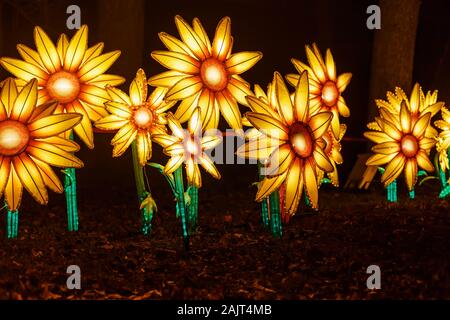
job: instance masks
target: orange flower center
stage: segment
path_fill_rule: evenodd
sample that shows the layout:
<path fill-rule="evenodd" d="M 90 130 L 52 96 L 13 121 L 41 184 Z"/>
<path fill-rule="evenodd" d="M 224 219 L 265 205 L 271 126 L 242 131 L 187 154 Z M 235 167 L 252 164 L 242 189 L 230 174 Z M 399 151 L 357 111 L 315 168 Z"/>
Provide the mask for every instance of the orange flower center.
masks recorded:
<path fill-rule="evenodd" d="M 153 115 L 151 111 L 147 108 L 145 107 L 139 107 L 134 113 L 134 114 L 133 118 L 136 125 L 141 128 L 145 128 L 151 125 L 153 120 Z"/>
<path fill-rule="evenodd" d="M 312 154 L 313 148 L 313 137 L 309 129 L 309 127 L 302 123 L 299 122 L 292 124 L 289 130 L 289 139 L 292 147 L 297 155 L 302 158 L 307 158 Z"/>
<path fill-rule="evenodd" d="M 401 150 L 403 154 L 407 157 L 414 157 L 417 153 L 419 149 L 419 145 L 417 139 L 412 135 L 406 135 L 402 138 L 401 143 Z"/>
<path fill-rule="evenodd" d="M 339 92 L 335 83 L 336 82 L 330 81 L 326 81 L 322 88 L 322 97 L 321 95 L 322 100 L 326 106 L 331 107 L 335 105 L 339 97 Z"/>
<path fill-rule="evenodd" d="M 48 80 L 46 88 L 50 96 L 54 99 L 58 101 L 63 104 L 72 102 L 77 98 L 80 91 L 80 83 L 78 79 L 74 74 L 64 71 L 60 71 L 51 75 Z"/>
<path fill-rule="evenodd" d="M 200 75 L 203 82 L 205 86 L 211 90 L 216 91 L 220 91 L 226 88 L 228 81 L 228 74 L 223 63 L 214 58 L 209 58 L 204 61 L 201 66 L 200 71 Z"/>
<path fill-rule="evenodd" d="M 0 155 L 7 156 L 14 156 L 24 151 L 27 146 L 30 139 L 29 129 L 22 123 L 18 121 L 12 120 L 7 120 L 0 122 Z"/>

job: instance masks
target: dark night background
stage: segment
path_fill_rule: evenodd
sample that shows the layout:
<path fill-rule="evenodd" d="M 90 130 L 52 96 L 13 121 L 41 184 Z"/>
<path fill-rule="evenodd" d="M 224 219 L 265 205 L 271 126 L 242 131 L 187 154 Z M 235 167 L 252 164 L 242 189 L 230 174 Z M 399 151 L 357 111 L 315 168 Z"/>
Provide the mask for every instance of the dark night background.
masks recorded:
<path fill-rule="evenodd" d="M 316 42 L 323 53 L 330 47 L 335 60 L 338 74 L 349 72 L 353 73 L 352 81 L 343 94 L 351 111 L 351 117 L 342 120 L 348 126 L 347 137 L 361 138 L 368 120 L 368 107 L 371 103 L 369 96 L 371 73 L 372 49 L 375 32 L 383 32 L 383 11 L 381 31 L 374 31 L 366 29 L 366 7 L 379 1 L 337 1 L 333 0 L 311 1 L 289 1 L 285 0 L 267 1 L 252 0 L 196 1 L 145 1 L 145 5 L 139 6 L 129 0 L 131 10 L 123 16 L 106 0 L 91 1 L 57 0 L 25 1 L 1 0 L 1 21 L 0 56 L 19 57 L 15 44 L 22 43 L 34 48 L 33 37 L 33 26 L 40 25 L 55 42 L 60 33 L 74 34 L 66 29 L 66 8 L 73 3 L 81 6 L 81 23 L 89 25 L 89 45 L 105 41 L 105 52 L 118 49 L 122 51 L 122 55 L 108 72 L 125 76 L 128 82 L 121 88 L 128 93 L 128 85 L 138 67 L 143 67 L 148 76 L 166 70 L 150 57 L 151 51 L 165 49 L 158 37 L 158 32 L 164 31 L 179 38 L 174 21 L 174 15 L 179 14 L 189 22 L 198 16 L 212 40 L 217 23 L 224 16 L 231 16 L 234 41 L 233 52 L 246 51 L 263 51 L 263 59 L 242 76 L 250 83 L 259 83 L 265 87 L 276 71 L 286 74 L 296 72 L 289 59 L 294 57 L 306 62 L 304 46 Z M 91 214 L 106 225 L 113 224 L 106 221 L 120 221 L 120 216 L 133 215 L 135 225 L 139 225 L 138 216 L 133 212 L 138 206 L 132 200 L 135 189 L 130 152 L 119 158 L 111 158 L 112 147 L 108 144 L 113 135 L 97 133 L 95 137 L 95 150 L 88 150 L 84 145 L 78 155 L 85 163 L 85 168 L 78 171 L 81 230 Z M 419 82 L 425 90 L 439 89 L 439 100 L 450 103 L 450 32 L 450 1 L 426 0 L 421 4 L 414 56 L 413 82 Z M 256 167 L 248 165 L 219 165 L 223 180 L 214 181 L 203 172 L 204 185 L 200 192 L 200 201 L 205 212 L 200 212 L 200 224 L 208 219 L 201 214 L 215 216 L 220 221 L 224 215 L 240 214 L 241 209 L 248 215 L 257 215 L 256 204 L 252 201 L 256 190 L 250 185 L 256 180 Z M 150 183 L 161 213 L 156 220 L 155 239 L 163 239 L 157 231 L 165 222 L 177 226 L 170 191 L 163 178 L 156 172 L 149 168 Z M 342 186 L 356 159 L 356 155 L 367 150 L 367 143 L 359 141 L 343 142 L 344 163 L 340 169 Z M 22 206 L 21 223 L 31 225 L 34 220 L 49 218 L 27 195 Z M 49 210 L 55 212 L 63 202 L 63 195 L 50 194 Z M 154 145 L 153 161 L 164 163 L 167 159 L 161 155 L 160 149 Z M 58 212 L 49 219 L 60 219 L 61 229 L 52 232 L 64 232 L 63 212 Z M 113 208 L 110 216 L 98 217 L 96 212 L 104 214 L 97 206 Z M 0 70 L 0 79 L 9 76 L 4 70 Z M 179 235 L 179 230 L 172 230 L 174 238 Z M 411 88 L 404 88 L 408 95 Z M 128 208 L 122 204 L 128 200 Z M 361 269 L 359 265 L 351 268 Z M 297 227 L 304 226 L 302 221 Z"/>

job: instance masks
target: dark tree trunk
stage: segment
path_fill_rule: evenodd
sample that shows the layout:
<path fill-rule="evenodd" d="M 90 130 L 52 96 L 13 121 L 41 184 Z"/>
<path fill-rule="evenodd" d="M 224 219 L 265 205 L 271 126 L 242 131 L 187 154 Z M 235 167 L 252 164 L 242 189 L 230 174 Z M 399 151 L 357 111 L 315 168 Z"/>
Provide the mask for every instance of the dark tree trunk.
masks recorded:
<path fill-rule="evenodd" d="M 408 93 L 412 86 L 413 67 L 416 35 L 421 0 L 380 0 L 381 16 L 381 30 L 376 30 L 374 40 L 372 58 L 369 111 L 368 114 L 370 122 L 377 115 L 377 108 L 373 99 L 384 98 L 387 90 L 392 90 L 396 86 L 400 86 Z"/>

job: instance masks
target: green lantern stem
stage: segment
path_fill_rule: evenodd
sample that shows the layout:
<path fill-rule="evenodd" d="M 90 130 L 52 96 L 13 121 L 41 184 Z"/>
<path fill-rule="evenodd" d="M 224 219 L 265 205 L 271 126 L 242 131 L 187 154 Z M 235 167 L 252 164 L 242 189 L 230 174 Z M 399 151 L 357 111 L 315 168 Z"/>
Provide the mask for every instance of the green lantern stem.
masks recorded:
<path fill-rule="evenodd" d="M 273 234 L 276 238 L 280 238 L 282 235 L 282 228 L 280 212 L 280 199 L 279 192 L 278 190 L 274 192 L 269 196 L 270 210 L 270 226 Z"/>
<path fill-rule="evenodd" d="M 188 194 L 190 198 L 188 209 L 188 222 L 190 231 L 193 231 L 197 225 L 198 215 L 198 188 L 194 186 L 189 186 L 188 189 Z"/>
<path fill-rule="evenodd" d="M 387 191 L 387 198 L 388 202 L 397 202 L 397 180 L 395 180 L 386 187 Z"/>
<path fill-rule="evenodd" d="M 414 189 L 410 191 L 409 194 L 410 199 L 415 199 L 415 190 Z"/>
<path fill-rule="evenodd" d="M 6 204 L 7 214 L 7 238 L 10 239 L 14 239 L 18 237 L 18 219 L 19 214 L 18 210 L 11 211 L 7 205 Z"/>
<path fill-rule="evenodd" d="M 184 190 L 183 175 L 182 171 L 183 169 L 181 165 L 175 170 L 174 175 L 176 191 L 177 207 L 176 206 L 177 211 L 177 215 L 181 218 L 182 223 L 182 227 L 184 246 L 187 251 L 189 248 L 189 237 L 188 230 L 186 213 L 186 209 L 184 195 Z"/>
<path fill-rule="evenodd" d="M 305 189 L 304 194 L 305 203 L 307 207 L 311 207 L 311 204 L 307 195 L 306 191 Z"/>
<path fill-rule="evenodd" d="M 264 227 L 269 227 L 269 204 L 268 206 L 269 200 L 266 198 L 262 200 L 261 205 L 261 219 Z M 262 181 L 264 177 L 261 173 L 261 171 L 263 166 L 261 162 L 258 162 L 258 172 L 259 180 Z"/>
<path fill-rule="evenodd" d="M 78 219 L 77 196 L 77 191 L 76 172 L 75 168 L 66 168 L 64 171 L 65 174 L 64 187 L 66 199 L 67 213 L 67 227 L 69 231 L 78 231 L 78 225 L 79 219 Z M 69 137 L 72 141 L 74 137 L 72 131 Z"/>
<path fill-rule="evenodd" d="M 144 175 L 144 169 L 139 163 L 137 151 L 136 143 L 134 140 L 131 146 L 133 166 L 135 179 L 136 187 L 139 203 L 140 204 L 145 200 L 150 193 L 146 189 Z M 141 208 L 141 215 L 142 219 L 141 230 L 144 235 L 148 235 L 151 231 L 151 227 L 152 213 L 148 211 L 146 207 Z"/>

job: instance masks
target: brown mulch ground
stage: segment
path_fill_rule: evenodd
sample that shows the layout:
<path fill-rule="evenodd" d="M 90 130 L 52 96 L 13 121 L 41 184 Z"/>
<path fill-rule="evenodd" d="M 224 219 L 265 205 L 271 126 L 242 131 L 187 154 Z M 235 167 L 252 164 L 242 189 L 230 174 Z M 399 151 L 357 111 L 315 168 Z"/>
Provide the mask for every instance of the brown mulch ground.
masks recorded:
<path fill-rule="evenodd" d="M 255 190 L 248 186 L 250 181 L 240 182 L 237 174 L 234 182 L 220 182 L 210 189 L 204 188 L 200 194 L 200 226 L 191 239 L 191 249 L 188 253 L 183 250 L 180 235 L 180 223 L 175 217 L 173 205 L 169 196 L 164 200 L 165 189 L 158 192 L 163 195 L 159 202 L 160 211 L 155 218 L 153 232 L 149 238 L 139 234 L 139 221 L 133 192 L 114 188 L 107 195 L 97 194 L 88 189 L 80 189 L 80 231 L 73 235 L 65 230 L 64 200 L 62 196 L 52 195 L 49 207 L 40 207 L 25 198 L 24 213 L 20 219 L 19 240 L 6 240 L 4 211 L 2 211 L 0 253 L 0 298 L 5 299 L 121 299 L 209 299 L 232 298 L 267 299 L 378 299 L 382 298 L 435 299 L 450 299 L 450 213 L 448 201 L 438 200 L 433 190 L 418 189 L 416 201 L 404 199 L 397 205 L 387 205 L 381 189 L 366 193 L 351 193 L 325 188 L 321 193 L 321 210 L 316 214 L 298 215 L 286 226 L 282 240 L 275 240 L 271 234 L 263 229 L 259 221 L 258 205 L 252 201 Z M 373 291 L 366 288 L 366 268 L 373 264 L 379 265 L 382 273 L 382 290 Z M 66 287 L 66 267 L 73 264 L 79 265 L 82 273 L 82 289 L 70 291 Z"/>

